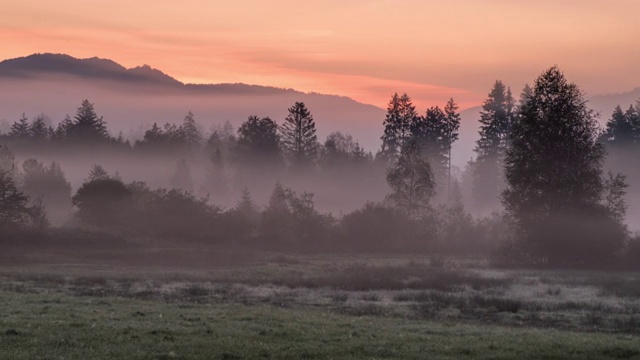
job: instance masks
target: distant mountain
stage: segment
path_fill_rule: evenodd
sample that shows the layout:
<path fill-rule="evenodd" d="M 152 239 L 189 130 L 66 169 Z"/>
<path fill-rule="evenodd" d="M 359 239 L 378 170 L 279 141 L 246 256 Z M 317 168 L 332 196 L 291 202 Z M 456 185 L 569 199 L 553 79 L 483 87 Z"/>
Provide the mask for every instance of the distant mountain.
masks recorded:
<path fill-rule="evenodd" d="M 154 84 L 183 85 L 179 81 L 161 72 L 146 65 L 139 67 L 128 69 L 110 60 L 97 58 L 79 59 L 63 54 L 35 54 L 29 56 L 7 60 L 0 62 L 0 77 L 17 78 L 28 78 L 32 79 L 47 74 L 71 75 L 88 79 L 103 79 Z"/>

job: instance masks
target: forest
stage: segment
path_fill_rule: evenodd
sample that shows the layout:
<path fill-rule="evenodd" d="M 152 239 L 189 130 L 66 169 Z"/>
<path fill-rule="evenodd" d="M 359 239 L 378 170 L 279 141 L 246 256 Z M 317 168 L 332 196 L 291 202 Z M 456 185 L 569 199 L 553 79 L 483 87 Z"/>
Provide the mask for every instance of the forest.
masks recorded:
<path fill-rule="evenodd" d="M 108 120 L 100 116 L 91 101 L 83 100 L 75 112 L 55 125 L 44 113 L 31 119 L 24 115 L 0 136 L 0 242 L 6 257 L 22 256 L 38 244 L 80 244 L 87 238 L 126 242 L 150 248 L 163 243 L 180 247 L 205 246 L 242 252 L 267 251 L 294 253 L 408 253 L 487 256 L 498 266 L 599 269 L 638 269 L 640 249 L 635 220 L 626 215 L 640 185 L 640 167 L 636 166 L 640 148 L 640 103 L 619 105 L 602 128 L 577 85 L 568 81 L 558 67 L 551 67 L 523 89 L 517 101 L 510 88 L 498 80 L 490 90 L 480 112 L 480 137 L 475 146 L 476 156 L 462 170 L 451 165 L 451 148 L 457 140 L 461 118 L 454 98 L 419 115 L 408 94 L 394 94 L 390 100 L 383 121 L 382 146 L 374 152 L 366 151 L 350 134 L 333 132 L 321 143 L 311 109 L 301 102 L 292 103 L 284 120 L 259 115 L 251 116 L 236 130 L 228 123 L 204 130 L 189 110 L 181 123 L 153 123 L 142 139 L 132 140 L 109 133 Z"/>

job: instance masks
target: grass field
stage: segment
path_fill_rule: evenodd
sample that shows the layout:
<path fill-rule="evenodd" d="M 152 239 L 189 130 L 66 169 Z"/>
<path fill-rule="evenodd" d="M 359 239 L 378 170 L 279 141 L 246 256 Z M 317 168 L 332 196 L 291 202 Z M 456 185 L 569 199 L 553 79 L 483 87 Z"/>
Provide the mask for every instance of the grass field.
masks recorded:
<path fill-rule="evenodd" d="M 0 359 L 263 359 L 457 359 L 640 359 L 640 275 L 633 273 L 610 273 L 496 270 L 479 259 L 399 257 L 295 256 L 265 255 L 239 266 L 158 268 L 88 264 L 51 264 L 6 266 L 0 269 Z"/>

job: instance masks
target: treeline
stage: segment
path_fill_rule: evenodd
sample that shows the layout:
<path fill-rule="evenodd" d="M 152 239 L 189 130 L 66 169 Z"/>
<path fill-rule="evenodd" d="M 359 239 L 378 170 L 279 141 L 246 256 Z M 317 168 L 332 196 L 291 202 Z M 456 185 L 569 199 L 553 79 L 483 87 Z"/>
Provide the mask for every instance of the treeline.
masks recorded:
<path fill-rule="evenodd" d="M 433 106 L 420 116 L 408 95 L 394 95 L 388 104 L 381 149 L 375 155 L 365 152 L 348 134 L 332 133 L 322 145 L 317 138 L 314 118 L 304 103 L 294 103 L 282 125 L 267 117 L 251 116 L 234 132 L 230 125 L 214 130 L 205 140 L 191 112 L 180 125 L 154 125 L 135 144 L 109 136 L 102 118 L 96 115 L 92 104 L 85 100 L 72 120 L 61 123 L 56 130 L 49 128 L 46 140 L 34 135 L 39 122 L 17 121 L 4 139 L 17 148 L 31 142 L 80 146 L 93 142 L 140 154 L 165 154 L 180 157 L 169 187 L 153 189 L 141 181 L 126 182 L 96 165 L 74 196 L 56 163 L 46 166 L 30 159 L 20 169 L 10 160 L 5 160 L 2 178 L 16 202 L 0 198 L 3 214 L 21 214 L 21 222 L 7 215 L 2 226 L 36 231 L 47 226 L 41 215 L 54 189 L 61 203 L 73 204 L 73 220 L 69 225 L 122 234 L 178 241 L 194 241 L 279 251 L 436 252 L 465 253 L 494 252 L 496 261 L 521 265 L 563 267 L 598 267 L 635 266 L 640 255 L 640 244 L 625 226 L 627 175 L 605 172 L 607 148 L 613 158 L 635 163 L 640 139 L 640 122 L 637 108 L 615 111 L 605 130 L 600 129 L 579 88 L 554 67 L 541 74 L 532 87 L 526 86 L 517 103 L 504 83 L 497 81 L 483 105 L 480 117 L 480 138 L 476 145 L 477 158 L 469 163 L 461 177 L 455 176 L 451 165 L 451 147 L 458 138 L 460 114 L 453 98 L 442 108 Z M 337 217 L 317 210 L 313 193 L 297 192 L 282 182 L 283 174 L 320 176 L 321 180 L 359 186 L 370 177 L 384 177 L 388 186 L 383 202 L 370 202 L 358 209 Z M 205 156 L 208 162 L 206 181 L 196 190 L 187 158 Z M 255 204 L 251 194 L 252 185 L 274 184 L 267 204 Z M 219 207 L 221 199 L 230 194 L 229 187 L 239 183 L 246 184 L 235 206 Z M 464 205 L 464 188 L 472 188 L 472 206 L 485 215 L 475 219 Z M 37 185 L 49 182 L 59 184 L 36 191 Z M 351 183 L 344 180 L 351 176 L 358 178 Z"/>
<path fill-rule="evenodd" d="M 330 214 L 318 212 L 315 207 L 313 194 L 296 192 L 278 183 L 274 187 L 268 203 L 263 208 L 254 202 L 249 191 L 245 189 L 235 206 L 226 210 L 211 204 L 206 198 L 198 198 L 191 193 L 180 189 L 151 189 L 143 182 L 125 183 L 115 175 L 111 175 L 99 165 L 92 168 L 84 184 L 71 197 L 68 185 L 57 175 L 48 174 L 47 168 L 32 159 L 25 164 L 46 170 L 38 173 L 29 172 L 24 178 L 24 184 L 31 183 L 36 179 L 59 182 L 60 186 L 54 189 L 47 185 L 31 187 L 35 194 L 44 194 L 50 198 L 67 198 L 75 209 L 74 219 L 65 226 L 123 235 L 127 237 L 172 241 L 185 245 L 196 243 L 266 250 L 308 252 L 312 251 L 331 252 L 409 252 L 488 253 L 495 244 L 490 242 L 503 230 L 501 219 L 475 220 L 460 206 L 431 209 L 426 217 L 407 217 L 404 209 L 395 207 L 390 203 L 368 203 L 361 209 L 337 218 Z M 0 214 L 12 214 L 0 217 L 0 230 L 5 234 L 13 234 L 13 241 L 18 241 L 23 234 L 46 234 L 46 218 L 40 201 L 33 205 L 29 205 L 28 197 L 18 189 L 13 178 L 4 170 L 0 179 L 1 187 L 11 189 L 12 196 L 0 197 Z"/>

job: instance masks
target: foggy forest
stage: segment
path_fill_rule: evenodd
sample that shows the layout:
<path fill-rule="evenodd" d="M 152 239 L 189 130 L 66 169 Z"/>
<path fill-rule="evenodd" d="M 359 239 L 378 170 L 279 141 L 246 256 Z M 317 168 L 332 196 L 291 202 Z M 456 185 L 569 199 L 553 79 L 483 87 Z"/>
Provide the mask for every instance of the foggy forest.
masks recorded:
<path fill-rule="evenodd" d="M 133 141 L 109 131 L 109 120 L 98 114 L 99 104 L 80 99 L 78 108 L 56 123 L 45 114 L 16 119 L 0 137 L 1 221 L 4 247 L 17 250 L 31 243 L 53 243 L 75 239 L 74 233 L 99 234 L 151 247 L 158 242 L 183 247 L 207 245 L 246 251 L 260 250 L 311 253 L 366 253 L 485 254 L 499 265 L 629 269 L 637 266 L 640 248 L 635 231 L 637 223 L 626 215 L 630 204 L 635 209 L 640 179 L 636 164 L 640 141 L 640 103 L 619 105 L 609 116 L 605 127 L 600 127 L 580 88 L 566 79 L 560 69 L 553 66 L 524 88 L 516 99 L 510 87 L 497 80 L 482 105 L 474 158 L 462 169 L 451 165 L 451 148 L 458 139 L 460 112 L 454 98 L 419 115 L 408 94 L 393 94 L 388 103 L 379 150 L 367 151 L 350 134 L 336 131 L 319 140 L 312 111 L 302 101 L 291 104 L 283 120 L 257 114 L 250 116 L 236 129 L 228 122 L 205 129 L 188 108 L 182 121 L 152 124 L 140 139 Z"/>
<path fill-rule="evenodd" d="M 620 104 L 608 115 L 592 109 L 584 91 L 553 65 L 517 92 L 499 79 L 489 88 L 479 111 L 465 113 L 453 97 L 420 113 L 408 92 L 390 94 L 384 113 L 367 121 L 379 124 L 376 148 L 345 130 L 359 121 L 315 121 L 318 96 L 283 90 L 287 97 L 302 97 L 281 109 L 284 117 L 255 112 L 236 126 L 230 121 L 212 123 L 185 106 L 182 116 L 152 114 L 156 121 L 128 134 L 110 124 L 127 122 L 102 115 L 101 98 L 77 98 L 65 117 L 26 112 L 2 126 L 0 134 L 0 359 L 54 358 L 214 359 L 357 359 L 362 358 L 423 359 L 426 353 L 436 359 L 471 358 L 635 359 L 640 355 L 640 284 L 637 272 L 640 268 L 640 190 L 640 100 Z M 476 141 L 467 144 L 462 126 L 477 128 Z M 327 98 L 329 103 L 371 110 L 343 99 Z M 460 161 L 460 149 L 474 149 L 471 159 Z M 265 88 L 267 99 L 281 96 L 282 91 Z M 243 97 L 226 105 L 242 107 Z M 143 101 L 135 116 L 147 111 Z M 476 113 L 472 126 L 463 123 Z"/>

